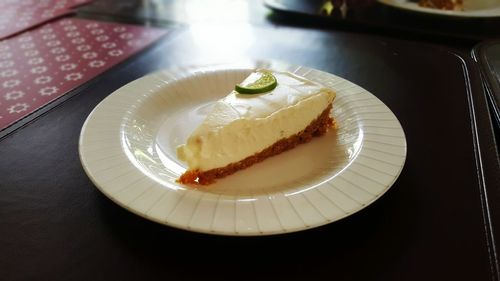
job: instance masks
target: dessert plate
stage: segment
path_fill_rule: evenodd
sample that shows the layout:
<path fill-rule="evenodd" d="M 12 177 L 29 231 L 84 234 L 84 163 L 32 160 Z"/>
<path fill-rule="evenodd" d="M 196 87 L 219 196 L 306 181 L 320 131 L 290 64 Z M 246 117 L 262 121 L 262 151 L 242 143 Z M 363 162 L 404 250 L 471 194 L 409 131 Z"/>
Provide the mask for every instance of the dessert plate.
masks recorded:
<path fill-rule="evenodd" d="M 153 221 L 178 228 L 199 232 L 226 235 L 266 235 L 297 231 L 333 222 L 357 212 L 376 200 L 389 189 L 401 172 L 406 158 L 406 139 L 400 124 L 392 112 L 381 101 L 361 87 L 334 75 L 310 68 L 272 61 L 254 61 L 235 65 L 196 66 L 172 69 L 154 73 L 127 84 L 107 97 L 91 112 L 83 126 L 79 142 L 80 159 L 87 174 L 99 190 L 116 203 L 134 213 Z M 175 149 L 203 119 L 215 101 L 224 96 L 256 67 L 292 72 L 332 88 L 337 92 L 332 113 L 339 127 L 325 135 L 218 181 L 212 185 L 195 187 L 180 184 L 175 181 L 187 167 L 176 158 Z"/>
<path fill-rule="evenodd" d="M 378 0 L 380 3 L 404 10 L 423 13 L 455 17 L 473 18 L 477 18 L 500 17 L 500 2 L 497 0 L 464 0 L 464 11 L 452 11 L 444 10 L 422 7 L 418 5 L 418 1 L 402 0 Z"/>

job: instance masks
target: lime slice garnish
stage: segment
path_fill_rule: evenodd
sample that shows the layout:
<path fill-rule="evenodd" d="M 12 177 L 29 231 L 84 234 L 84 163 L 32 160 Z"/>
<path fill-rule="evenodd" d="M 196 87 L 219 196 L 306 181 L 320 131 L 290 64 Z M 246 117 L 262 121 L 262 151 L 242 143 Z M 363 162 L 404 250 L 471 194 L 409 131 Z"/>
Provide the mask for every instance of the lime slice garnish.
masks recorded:
<path fill-rule="evenodd" d="M 245 94 L 255 94 L 264 93 L 273 90 L 277 85 L 277 81 L 275 77 L 271 72 L 267 71 L 257 71 L 252 74 L 243 84 L 236 84 L 235 89 L 238 93 Z"/>

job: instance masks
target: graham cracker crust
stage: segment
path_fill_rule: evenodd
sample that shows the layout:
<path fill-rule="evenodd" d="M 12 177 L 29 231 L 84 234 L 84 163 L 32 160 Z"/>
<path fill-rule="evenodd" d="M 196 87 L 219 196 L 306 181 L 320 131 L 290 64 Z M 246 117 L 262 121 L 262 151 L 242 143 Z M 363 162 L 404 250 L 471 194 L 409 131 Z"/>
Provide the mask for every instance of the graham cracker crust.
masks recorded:
<path fill-rule="evenodd" d="M 308 142 L 314 137 L 321 136 L 325 134 L 334 124 L 334 120 L 330 116 L 332 105 L 331 103 L 324 111 L 303 130 L 300 132 L 287 138 L 282 139 L 262 151 L 237 162 L 229 164 L 225 167 L 212 169 L 207 171 L 191 170 L 186 171 L 178 180 L 179 183 L 186 184 L 194 184 L 207 185 L 213 183 L 216 179 L 224 177 L 246 168 L 267 158 L 281 153 L 287 150 L 291 149 L 300 144 Z"/>
<path fill-rule="evenodd" d="M 418 4 L 422 7 L 432 8 L 444 10 L 454 10 L 463 11 L 463 0 L 419 0 Z"/>

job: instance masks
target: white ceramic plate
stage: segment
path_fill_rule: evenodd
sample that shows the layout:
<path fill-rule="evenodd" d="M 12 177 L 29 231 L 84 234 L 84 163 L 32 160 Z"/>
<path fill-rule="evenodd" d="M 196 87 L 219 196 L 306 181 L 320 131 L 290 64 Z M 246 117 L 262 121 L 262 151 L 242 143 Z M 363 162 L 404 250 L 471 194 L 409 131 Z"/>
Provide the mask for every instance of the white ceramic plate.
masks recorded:
<path fill-rule="evenodd" d="M 421 7 L 416 2 L 407 0 L 377 0 L 381 3 L 397 8 L 409 11 L 431 14 L 455 17 L 477 18 L 500 17 L 500 2 L 497 0 L 464 0 L 464 11 L 451 11 L 436 9 Z"/>
<path fill-rule="evenodd" d="M 227 235 L 264 235 L 297 231 L 326 224 L 338 220 L 362 209 L 374 201 L 387 191 L 401 172 L 406 156 L 406 139 L 400 124 L 391 111 L 377 98 L 357 85 L 331 74 L 308 68 L 269 61 L 260 61 L 231 65 L 195 66 L 158 72 L 129 83 L 106 98 L 92 111 L 82 128 L 79 145 L 80 158 L 86 172 L 97 187 L 112 200 L 128 210 L 153 221 L 183 229 L 200 232 Z M 207 186 L 196 189 L 179 184 L 175 181 L 187 168 L 175 157 L 175 147 L 182 143 L 207 113 L 214 101 L 224 96 L 253 69 L 262 67 L 290 71 L 333 88 L 337 93 L 333 113 L 339 128 L 309 142 Z"/>

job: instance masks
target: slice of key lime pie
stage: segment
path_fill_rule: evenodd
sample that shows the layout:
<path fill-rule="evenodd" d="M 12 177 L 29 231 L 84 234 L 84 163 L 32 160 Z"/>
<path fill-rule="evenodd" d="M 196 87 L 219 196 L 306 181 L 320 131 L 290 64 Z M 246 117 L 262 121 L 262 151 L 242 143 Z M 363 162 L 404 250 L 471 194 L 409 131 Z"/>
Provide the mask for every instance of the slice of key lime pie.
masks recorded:
<path fill-rule="evenodd" d="M 216 102 L 212 110 L 205 119 L 188 138 L 186 144 L 180 145 L 177 149 L 177 157 L 188 164 L 188 170 L 179 178 L 179 182 L 185 184 L 209 184 L 218 179 L 250 166 L 267 158 L 292 148 L 299 144 L 310 141 L 312 137 L 323 135 L 332 127 L 334 122 L 330 114 L 332 103 L 336 95 L 334 91 L 310 80 L 288 72 L 279 72 L 261 69 L 252 73 L 227 96 Z"/>

